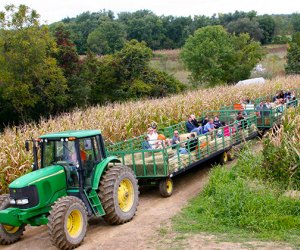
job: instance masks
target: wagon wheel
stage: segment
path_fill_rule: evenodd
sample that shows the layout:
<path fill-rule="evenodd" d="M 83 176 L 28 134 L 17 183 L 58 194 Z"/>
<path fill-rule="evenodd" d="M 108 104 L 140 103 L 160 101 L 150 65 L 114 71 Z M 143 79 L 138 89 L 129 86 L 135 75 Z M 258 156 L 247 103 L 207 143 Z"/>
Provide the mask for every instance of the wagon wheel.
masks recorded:
<path fill-rule="evenodd" d="M 170 197 L 172 195 L 174 187 L 173 182 L 171 178 L 167 178 L 162 180 L 159 182 L 159 191 L 162 197 Z"/>

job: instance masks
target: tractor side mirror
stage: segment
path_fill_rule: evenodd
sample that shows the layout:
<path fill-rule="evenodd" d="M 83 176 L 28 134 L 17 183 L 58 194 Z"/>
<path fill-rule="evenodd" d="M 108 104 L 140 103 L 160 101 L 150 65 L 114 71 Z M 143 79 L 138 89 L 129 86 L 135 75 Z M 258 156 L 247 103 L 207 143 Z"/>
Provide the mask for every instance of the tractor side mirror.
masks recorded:
<path fill-rule="evenodd" d="M 29 145 L 29 141 L 25 141 L 25 148 L 27 152 L 30 150 Z"/>

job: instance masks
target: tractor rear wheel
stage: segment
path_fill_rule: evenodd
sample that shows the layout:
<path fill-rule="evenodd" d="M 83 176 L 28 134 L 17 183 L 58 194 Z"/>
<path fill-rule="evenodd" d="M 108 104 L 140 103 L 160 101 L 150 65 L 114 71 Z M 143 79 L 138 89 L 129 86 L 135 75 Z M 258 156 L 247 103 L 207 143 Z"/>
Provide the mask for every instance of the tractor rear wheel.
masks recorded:
<path fill-rule="evenodd" d="M 0 244 L 2 245 L 6 245 L 11 244 L 19 240 L 23 234 L 23 233 L 25 229 L 25 225 L 17 226 L 15 226 L 0 224 Z M 3 210 L 9 207 L 10 207 L 9 195 L 5 194 L 7 195 L 1 195 L 0 198 L 0 210 Z"/>
<path fill-rule="evenodd" d="M 138 183 L 133 172 L 129 167 L 121 165 L 116 165 L 107 169 L 103 175 L 100 182 L 98 194 L 106 214 L 103 217 L 106 222 L 110 224 L 122 224 L 131 220 L 134 216 L 137 210 L 139 193 L 138 188 Z"/>
<path fill-rule="evenodd" d="M 162 197 L 170 197 L 172 195 L 174 187 L 173 189 L 173 182 L 171 178 L 167 178 L 162 180 L 159 182 L 159 191 Z"/>
<path fill-rule="evenodd" d="M 82 242 L 86 234 L 87 228 L 87 212 L 86 208 L 84 204 L 79 198 L 71 196 L 66 196 L 68 197 L 63 197 L 57 200 L 53 206 L 50 212 L 48 225 L 48 229 L 52 244 L 61 249 L 73 249 L 79 246 Z"/>

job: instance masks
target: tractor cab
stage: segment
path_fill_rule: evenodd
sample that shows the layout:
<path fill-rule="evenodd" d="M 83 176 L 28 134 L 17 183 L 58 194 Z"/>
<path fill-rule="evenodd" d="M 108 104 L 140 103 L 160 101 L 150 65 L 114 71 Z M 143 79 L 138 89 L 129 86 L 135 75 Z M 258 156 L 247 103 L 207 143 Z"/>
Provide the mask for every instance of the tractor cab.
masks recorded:
<path fill-rule="evenodd" d="M 59 165 L 63 166 L 66 174 L 66 180 L 68 188 L 91 187 L 92 183 L 92 178 L 95 166 L 105 158 L 105 152 L 103 149 L 103 141 L 99 130 L 92 130 L 90 131 L 68 131 L 43 135 L 39 139 L 39 143 L 41 164 L 40 168 L 43 168 L 54 165 Z"/>

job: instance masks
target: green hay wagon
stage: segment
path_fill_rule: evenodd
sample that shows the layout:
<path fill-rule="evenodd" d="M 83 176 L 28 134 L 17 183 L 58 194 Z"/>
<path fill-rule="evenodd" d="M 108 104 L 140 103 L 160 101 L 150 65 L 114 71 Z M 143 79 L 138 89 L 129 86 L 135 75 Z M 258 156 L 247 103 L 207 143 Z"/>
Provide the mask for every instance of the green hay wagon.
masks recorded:
<path fill-rule="evenodd" d="M 249 117 L 242 122 L 236 121 L 226 126 L 203 135 L 198 136 L 195 143 L 194 139 L 188 137 L 192 133 L 185 133 L 185 126 L 181 123 L 164 129 L 166 130 L 165 135 L 170 138 L 174 130 L 178 130 L 181 134 L 181 138 L 180 143 L 171 146 L 167 146 L 162 143 L 162 148 L 148 150 L 142 149 L 142 143 L 144 140 L 144 136 L 140 136 L 126 141 L 117 143 L 106 147 L 107 155 L 115 155 L 120 159 L 121 163 L 131 168 L 139 181 L 139 185 L 159 185 L 160 194 L 164 197 L 170 196 L 173 191 L 173 183 L 171 178 L 212 158 L 217 157 L 218 162 L 222 164 L 227 163 L 229 152 L 233 145 L 236 145 L 257 136 L 257 117 L 254 115 Z"/>

